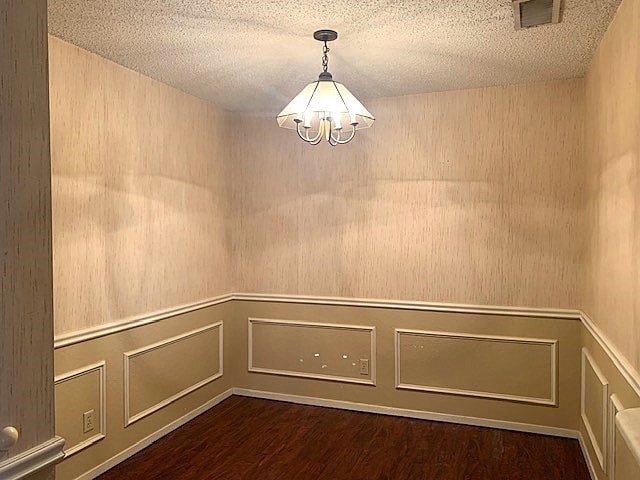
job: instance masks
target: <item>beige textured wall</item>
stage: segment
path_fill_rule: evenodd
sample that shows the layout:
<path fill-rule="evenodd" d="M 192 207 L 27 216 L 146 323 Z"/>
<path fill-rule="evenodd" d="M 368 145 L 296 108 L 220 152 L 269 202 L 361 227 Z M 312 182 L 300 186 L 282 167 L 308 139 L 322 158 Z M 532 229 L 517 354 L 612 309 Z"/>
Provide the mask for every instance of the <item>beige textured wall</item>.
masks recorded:
<path fill-rule="evenodd" d="M 418 300 L 497 305 L 520 305 L 546 307 L 576 307 L 580 281 L 579 268 L 582 252 L 583 161 L 582 152 L 584 84 L 580 79 L 535 85 L 500 87 L 373 100 L 365 102 L 378 120 L 350 144 L 336 148 L 324 144 L 314 147 L 304 144 L 290 131 L 279 129 L 273 118 L 242 117 L 235 122 L 234 211 L 237 216 L 235 254 L 238 270 L 237 284 L 241 291 Z"/>
<path fill-rule="evenodd" d="M 51 197 L 48 109 L 47 60 L 47 5 L 45 0 L 26 2 L 9 0 L 0 2 L 0 428 L 9 425 L 17 426 L 21 436 L 16 445 L 8 452 L 0 452 L 0 462 L 50 439 L 53 435 L 53 365 L 52 330 Z"/>
<path fill-rule="evenodd" d="M 232 291 L 229 234 L 229 183 L 224 160 L 228 157 L 225 124 L 226 113 L 202 101 L 50 36 L 51 140 L 53 196 L 55 331 L 59 334 L 122 320 L 126 318 L 208 298 Z"/>
<path fill-rule="evenodd" d="M 640 369 L 640 224 L 640 1 L 624 0 L 596 54 L 586 81 L 586 119 L 585 154 L 588 173 L 588 215 L 587 219 L 589 243 L 586 258 L 587 287 L 583 300 L 583 309 L 604 332 L 636 369 Z"/>

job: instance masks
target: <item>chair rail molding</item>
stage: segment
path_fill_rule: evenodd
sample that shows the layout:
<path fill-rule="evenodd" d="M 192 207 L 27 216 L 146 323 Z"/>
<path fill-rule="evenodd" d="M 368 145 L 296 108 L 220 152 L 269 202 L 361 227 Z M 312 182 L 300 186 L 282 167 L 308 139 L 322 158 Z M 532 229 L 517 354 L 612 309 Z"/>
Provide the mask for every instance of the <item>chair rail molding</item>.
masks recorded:
<path fill-rule="evenodd" d="M 60 348 L 107 335 L 131 329 L 164 320 L 180 314 L 189 312 L 232 301 L 268 302 L 336 306 L 344 306 L 378 308 L 449 313 L 460 313 L 541 318 L 552 318 L 570 320 L 580 320 L 582 312 L 578 310 L 545 308 L 498 306 L 486 306 L 480 305 L 415 301 L 357 298 L 270 294 L 248 293 L 230 293 L 183 305 L 123 319 L 119 321 L 100 326 L 57 335 L 54 340 L 54 348 Z"/>
<path fill-rule="evenodd" d="M 54 465 L 64 458 L 64 454 L 63 450 L 65 441 L 62 437 L 56 436 L 24 452 L 0 462 L 0 478 L 15 480 L 19 480 L 27 477 L 43 469 Z"/>

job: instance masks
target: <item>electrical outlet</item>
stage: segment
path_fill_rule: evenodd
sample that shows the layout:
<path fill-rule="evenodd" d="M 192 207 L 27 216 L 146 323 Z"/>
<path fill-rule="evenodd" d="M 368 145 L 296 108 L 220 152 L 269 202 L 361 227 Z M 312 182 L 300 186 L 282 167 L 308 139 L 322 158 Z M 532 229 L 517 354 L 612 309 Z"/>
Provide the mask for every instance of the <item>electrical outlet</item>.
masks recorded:
<path fill-rule="evenodd" d="M 360 359 L 360 374 L 364 375 L 368 375 L 369 373 L 369 359 Z"/>
<path fill-rule="evenodd" d="M 94 411 L 93 409 L 88 411 L 83 414 L 83 433 L 87 433 L 93 430 L 94 428 Z"/>

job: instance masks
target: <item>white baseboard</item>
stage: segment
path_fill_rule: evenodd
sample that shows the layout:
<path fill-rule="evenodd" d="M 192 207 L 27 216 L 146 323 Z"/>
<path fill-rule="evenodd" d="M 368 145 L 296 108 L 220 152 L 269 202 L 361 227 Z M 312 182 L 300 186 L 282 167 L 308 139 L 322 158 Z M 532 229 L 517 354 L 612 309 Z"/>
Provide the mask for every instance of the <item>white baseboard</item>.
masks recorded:
<path fill-rule="evenodd" d="M 65 442 L 61 437 L 56 436 L 34 447 L 15 456 L 0 462 L 0 478 L 4 479 L 19 480 L 35 473 L 40 470 L 54 465 L 64 458 L 63 448 Z"/>
<path fill-rule="evenodd" d="M 587 465 L 590 476 L 592 480 L 598 480 L 598 478 L 594 465 L 583 437 L 581 433 L 577 431 L 578 435 L 578 439 L 582 452 L 584 458 Z"/>
<path fill-rule="evenodd" d="M 232 395 L 232 389 L 228 389 L 194 410 L 168 424 L 160 429 L 104 462 L 76 478 L 76 480 L 91 480 L 93 479 L 147 447 L 157 440 L 183 425 L 226 399 Z"/>
<path fill-rule="evenodd" d="M 574 439 L 578 438 L 579 432 L 575 430 L 547 426 L 481 418 L 468 416 L 446 414 L 408 409 L 352 402 L 270 392 L 239 388 L 233 388 L 233 394 L 236 395 L 308 405 L 395 416 L 412 418 L 500 429 L 570 438 Z"/>

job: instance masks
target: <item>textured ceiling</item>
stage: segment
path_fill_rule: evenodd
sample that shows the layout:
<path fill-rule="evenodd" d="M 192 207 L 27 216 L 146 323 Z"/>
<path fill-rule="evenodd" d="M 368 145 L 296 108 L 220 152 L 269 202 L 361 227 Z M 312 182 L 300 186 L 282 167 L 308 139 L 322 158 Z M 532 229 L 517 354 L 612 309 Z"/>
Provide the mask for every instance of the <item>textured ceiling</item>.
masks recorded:
<path fill-rule="evenodd" d="M 339 39 L 331 44 L 329 71 L 361 99 L 483 86 L 535 82 L 584 75 L 592 56 L 621 0 L 564 0 L 560 24 L 515 31 L 511 0 L 334 0 L 330 1 L 284 0 L 225 1 L 203 0 L 49 0 L 49 29 L 51 34 L 180 89 L 209 100 L 226 109 L 275 114 L 310 81 L 314 81 L 321 70 L 321 44 L 311 38 L 314 30 L 331 27 L 339 32 Z"/>

